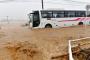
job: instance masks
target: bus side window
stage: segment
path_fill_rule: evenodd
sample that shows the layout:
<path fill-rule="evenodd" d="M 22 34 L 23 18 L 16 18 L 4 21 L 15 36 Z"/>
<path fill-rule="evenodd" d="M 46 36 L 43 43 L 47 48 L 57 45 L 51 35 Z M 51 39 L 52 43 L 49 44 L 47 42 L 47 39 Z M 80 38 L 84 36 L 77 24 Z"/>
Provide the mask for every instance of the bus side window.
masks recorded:
<path fill-rule="evenodd" d="M 90 11 L 87 12 L 87 17 L 90 17 Z"/>
<path fill-rule="evenodd" d="M 64 11 L 64 17 L 68 17 L 68 11 Z"/>
<path fill-rule="evenodd" d="M 86 15 L 85 11 L 76 11 L 75 16 L 78 17 L 85 17 Z"/>
<path fill-rule="evenodd" d="M 80 16 L 83 17 L 85 17 L 86 12 L 85 14 L 85 12 L 81 12 Z"/>
<path fill-rule="evenodd" d="M 64 11 L 53 11 L 53 18 L 63 18 L 64 16 Z"/>
<path fill-rule="evenodd" d="M 42 14 L 43 19 L 44 18 L 47 18 L 47 14 Z"/>
<path fill-rule="evenodd" d="M 42 18 L 52 18 L 52 11 L 41 11 Z"/>
<path fill-rule="evenodd" d="M 80 12 L 78 11 L 75 12 L 75 17 L 80 17 Z"/>
<path fill-rule="evenodd" d="M 75 12 L 73 11 L 68 11 L 68 17 L 75 17 Z"/>
<path fill-rule="evenodd" d="M 83 13 L 81 17 L 85 17 L 85 15 Z"/>
<path fill-rule="evenodd" d="M 90 13 L 89 15 L 86 16 L 89 17 L 90 17 Z"/>
<path fill-rule="evenodd" d="M 60 14 L 56 14 L 58 15 L 55 17 L 60 18 L 61 17 Z"/>
<path fill-rule="evenodd" d="M 47 13 L 47 18 L 52 18 L 51 14 Z"/>
<path fill-rule="evenodd" d="M 56 14 L 54 10 L 53 13 L 53 18 L 56 18 L 57 14 L 57 12 Z"/>

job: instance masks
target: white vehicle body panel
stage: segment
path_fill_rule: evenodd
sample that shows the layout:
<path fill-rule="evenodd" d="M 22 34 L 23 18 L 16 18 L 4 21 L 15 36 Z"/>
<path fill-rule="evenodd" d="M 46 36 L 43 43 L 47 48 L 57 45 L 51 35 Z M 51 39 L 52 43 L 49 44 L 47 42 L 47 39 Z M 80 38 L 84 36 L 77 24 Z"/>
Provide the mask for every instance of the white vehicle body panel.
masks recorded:
<path fill-rule="evenodd" d="M 41 13 L 39 10 L 40 19 L 40 23 L 38 27 L 33 27 L 34 28 L 45 28 L 45 27 L 47 24 L 51 24 L 52 26 L 52 28 L 57 28 L 66 27 L 78 25 L 80 22 L 83 22 L 83 24 L 88 25 L 90 25 L 90 17 L 71 17 L 57 18 L 42 18 Z M 30 24 L 31 26 L 29 27 L 32 27 L 32 26 L 31 22 Z"/>
<path fill-rule="evenodd" d="M 47 20 L 47 18 L 43 18 L 42 17 L 41 22 L 38 28 L 45 28 L 46 23 L 47 24 L 51 24 L 53 28 L 55 28 L 66 27 L 78 25 L 80 22 L 83 22 L 83 24 L 90 25 L 90 17 L 86 18 L 88 17 L 77 17 L 75 18 L 56 18 L 58 19 L 54 18 L 51 18 L 51 20 Z"/>

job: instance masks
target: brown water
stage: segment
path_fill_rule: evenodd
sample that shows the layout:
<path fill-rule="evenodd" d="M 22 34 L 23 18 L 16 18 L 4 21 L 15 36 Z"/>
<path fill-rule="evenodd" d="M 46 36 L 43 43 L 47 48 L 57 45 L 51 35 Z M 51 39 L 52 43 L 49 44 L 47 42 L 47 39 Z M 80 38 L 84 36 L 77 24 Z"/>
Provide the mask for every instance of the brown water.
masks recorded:
<path fill-rule="evenodd" d="M 0 29 L 0 37 L 1 35 L 0 40 L 0 60 L 68 60 L 68 57 L 67 56 L 63 56 L 63 55 L 67 55 L 68 49 L 68 40 L 80 38 L 88 36 L 90 36 L 90 26 L 85 27 L 87 28 L 86 30 L 84 26 L 69 27 L 67 28 L 51 29 L 31 29 L 27 27 L 23 27 L 22 25 L 18 24 L 9 24 L 7 25 L 2 25 L 1 28 L 3 29 Z M 60 57 L 62 56 L 63 58 L 61 59 Z"/>

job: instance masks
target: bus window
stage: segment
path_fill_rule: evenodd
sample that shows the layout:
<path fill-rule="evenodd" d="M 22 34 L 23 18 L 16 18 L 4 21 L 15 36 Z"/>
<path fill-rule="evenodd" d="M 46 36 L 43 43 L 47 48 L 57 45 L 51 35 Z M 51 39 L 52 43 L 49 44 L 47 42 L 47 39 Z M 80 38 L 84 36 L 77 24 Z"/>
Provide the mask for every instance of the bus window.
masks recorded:
<path fill-rule="evenodd" d="M 52 18 L 52 11 L 41 11 L 41 14 L 42 18 Z"/>
<path fill-rule="evenodd" d="M 64 16 L 67 17 L 75 17 L 75 11 L 65 11 Z"/>
<path fill-rule="evenodd" d="M 64 13 L 64 17 L 68 17 L 68 11 L 65 11 Z"/>
<path fill-rule="evenodd" d="M 68 11 L 68 17 L 75 17 L 75 12 L 73 11 Z"/>
<path fill-rule="evenodd" d="M 47 18 L 52 18 L 52 12 L 47 12 Z"/>
<path fill-rule="evenodd" d="M 64 16 L 64 11 L 54 11 L 53 14 L 53 18 L 63 18 Z"/>
<path fill-rule="evenodd" d="M 75 14 L 77 16 L 75 17 L 80 17 L 80 14 L 77 10 Z"/>
<path fill-rule="evenodd" d="M 90 17 L 90 11 L 87 11 L 87 17 Z"/>
<path fill-rule="evenodd" d="M 76 11 L 75 16 L 78 17 L 85 17 L 86 15 L 85 11 Z"/>
<path fill-rule="evenodd" d="M 80 15 L 81 17 L 85 17 L 86 15 L 86 13 L 82 11 L 81 11 Z"/>
<path fill-rule="evenodd" d="M 90 13 L 89 15 L 86 16 L 89 17 L 90 17 Z"/>

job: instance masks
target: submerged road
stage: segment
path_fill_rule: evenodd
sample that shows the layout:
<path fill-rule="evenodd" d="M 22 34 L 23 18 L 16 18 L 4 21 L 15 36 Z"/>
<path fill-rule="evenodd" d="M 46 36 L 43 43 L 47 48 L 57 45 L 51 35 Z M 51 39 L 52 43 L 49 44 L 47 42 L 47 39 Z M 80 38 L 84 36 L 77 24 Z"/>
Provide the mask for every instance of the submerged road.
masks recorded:
<path fill-rule="evenodd" d="M 43 60 L 47 60 L 51 58 L 49 57 L 56 56 L 66 54 L 67 54 L 68 50 L 68 40 L 69 40 L 85 37 L 90 36 L 90 26 L 87 26 L 85 29 L 85 26 L 78 26 L 65 28 L 51 29 L 31 29 L 27 27 L 24 27 L 20 24 L 10 24 L 6 25 L 2 25 L 1 28 L 3 29 L 0 29 L 0 37 L 1 35 L 0 40 L 0 46 L 1 46 L 0 50 L 1 48 L 0 53 L 1 58 L 0 60 L 4 60 L 6 59 L 11 60 L 15 60 L 16 57 L 11 57 L 11 58 L 9 57 L 13 55 L 9 53 L 11 52 L 7 52 L 7 49 L 6 48 L 2 48 L 8 46 L 9 43 L 9 46 L 15 46 L 13 47 L 17 46 L 17 43 L 22 43 L 27 42 L 33 44 L 39 48 L 39 50 L 43 52 L 43 58 L 44 58 Z M 7 57 L 2 57 L 5 55 Z M 30 58 L 26 59 L 26 60 L 30 60 L 28 59 Z M 15 52 L 14 50 L 13 54 Z M 39 57 L 34 57 L 37 58 Z M 25 60 L 25 56 L 24 59 Z M 20 60 L 19 58 L 18 60 Z M 43 59 L 39 59 L 41 60 Z M 27 48 L 27 45 L 26 46 Z"/>

